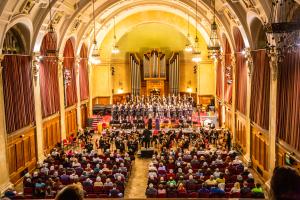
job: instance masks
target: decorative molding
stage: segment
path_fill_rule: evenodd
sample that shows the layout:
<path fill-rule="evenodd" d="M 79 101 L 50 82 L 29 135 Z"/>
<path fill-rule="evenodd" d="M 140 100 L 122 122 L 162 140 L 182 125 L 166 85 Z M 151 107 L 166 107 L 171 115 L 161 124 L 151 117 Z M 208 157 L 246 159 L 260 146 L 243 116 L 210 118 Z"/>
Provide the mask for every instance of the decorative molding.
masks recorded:
<path fill-rule="evenodd" d="M 35 5 L 36 4 L 35 0 L 26 0 L 23 4 L 20 10 L 21 13 L 24 14 L 30 14 L 30 13 L 32 9 Z"/>
<path fill-rule="evenodd" d="M 32 57 L 32 70 L 34 81 L 35 86 L 37 86 L 37 84 L 39 76 L 39 69 L 40 65 L 39 54 L 34 54 Z"/>

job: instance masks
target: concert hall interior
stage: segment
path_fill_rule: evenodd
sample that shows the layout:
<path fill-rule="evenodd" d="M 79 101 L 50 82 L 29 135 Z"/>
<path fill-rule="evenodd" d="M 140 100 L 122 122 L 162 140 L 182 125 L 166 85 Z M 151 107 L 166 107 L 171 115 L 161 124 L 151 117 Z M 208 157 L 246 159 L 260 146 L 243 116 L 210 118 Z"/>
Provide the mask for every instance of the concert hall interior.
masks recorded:
<path fill-rule="evenodd" d="M 160 198 L 219 198 L 300 199 L 300 56 L 300 0 L 0 0 L 0 167 L 2 174 L 0 178 L 0 196 L 9 199 L 66 199 L 72 195 L 78 199 L 117 198 L 133 199 Z"/>

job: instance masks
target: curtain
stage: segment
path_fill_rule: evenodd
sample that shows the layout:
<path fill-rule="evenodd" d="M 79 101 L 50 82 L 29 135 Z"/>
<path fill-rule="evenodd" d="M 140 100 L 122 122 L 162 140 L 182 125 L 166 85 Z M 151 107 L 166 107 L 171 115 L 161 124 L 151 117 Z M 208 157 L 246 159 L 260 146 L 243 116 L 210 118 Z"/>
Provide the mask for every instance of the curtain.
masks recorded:
<path fill-rule="evenodd" d="M 29 125 L 35 121 L 34 104 L 34 99 L 32 78 L 31 61 L 31 57 L 29 56 L 5 55 L 2 62 L 3 70 L 2 79 L 3 77 L 3 88 L 5 109 L 6 125 L 7 133 L 11 133 L 17 130 Z"/>
<path fill-rule="evenodd" d="M 253 65 L 253 71 L 251 89 L 250 115 L 250 119 L 264 129 L 268 130 L 269 126 L 269 111 L 270 89 L 270 71 L 269 60 L 265 49 L 261 49 L 263 50 L 252 51 Z"/>
<path fill-rule="evenodd" d="M 241 33 L 239 29 L 237 28 L 235 28 L 233 32 L 235 42 L 236 52 L 242 52 L 244 50 L 245 46 L 243 38 Z"/>
<path fill-rule="evenodd" d="M 87 53 L 87 49 L 85 45 L 83 45 L 80 52 L 80 56 L 81 60 L 80 61 L 79 73 L 80 87 L 80 95 L 81 101 L 84 100 L 88 99 L 89 95 L 89 89 L 88 72 L 88 66 Z"/>
<path fill-rule="evenodd" d="M 278 137 L 294 148 L 298 151 L 300 151 L 300 101 L 299 103 L 300 95 L 300 48 L 298 48 L 296 53 L 288 53 L 285 58 L 283 62 L 279 66 L 278 92 L 277 101 L 277 133 Z"/>
<path fill-rule="evenodd" d="M 63 64 L 64 68 L 64 83 L 65 91 L 66 105 L 64 106 L 68 107 L 73 105 L 77 102 L 76 87 L 76 76 L 75 67 L 74 50 L 73 45 L 70 39 L 66 41 L 66 43 L 63 56 L 64 56 Z"/>
<path fill-rule="evenodd" d="M 220 59 L 218 59 L 217 64 L 217 80 L 215 81 L 217 81 L 216 85 L 217 83 L 216 92 L 216 96 L 221 99 L 222 97 L 223 88 L 222 77 L 222 64 Z"/>
<path fill-rule="evenodd" d="M 58 65 L 56 59 L 56 55 L 54 54 L 47 54 L 47 50 L 50 49 L 56 49 L 57 44 L 56 37 L 53 37 L 53 34 L 47 33 L 43 39 L 41 47 L 41 55 L 44 56 L 40 63 L 40 86 L 41 96 L 42 110 L 42 114 L 43 118 L 47 117 L 59 111 L 60 106 L 59 101 L 59 95 L 58 72 Z"/>
<path fill-rule="evenodd" d="M 236 53 L 236 96 L 236 106 L 237 110 L 244 114 L 246 114 L 246 110 L 247 94 L 247 71 L 246 60 L 243 54 L 241 53 Z"/>

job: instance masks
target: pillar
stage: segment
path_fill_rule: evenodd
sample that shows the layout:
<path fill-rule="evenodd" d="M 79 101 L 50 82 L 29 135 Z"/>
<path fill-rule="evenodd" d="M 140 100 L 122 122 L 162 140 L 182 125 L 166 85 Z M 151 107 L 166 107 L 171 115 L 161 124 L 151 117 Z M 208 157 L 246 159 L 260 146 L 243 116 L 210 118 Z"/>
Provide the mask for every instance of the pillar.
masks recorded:
<path fill-rule="evenodd" d="M 225 125 L 226 114 L 225 99 L 225 84 L 228 84 L 226 83 L 225 82 L 225 67 L 226 69 L 225 62 L 225 55 L 224 52 L 221 56 L 221 61 L 222 65 L 221 63 L 222 69 L 222 95 L 221 106 L 222 120 L 221 122 L 223 128 Z"/>
<path fill-rule="evenodd" d="M 232 121 L 232 139 L 233 147 L 235 147 L 236 139 L 236 118 L 235 114 L 236 108 L 236 57 L 235 53 L 232 53 L 231 57 L 232 73 L 232 105 L 231 109 Z"/>
<path fill-rule="evenodd" d="M 77 102 L 76 106 L 77 114 L 77 124 L 78 130 L 81 129 L 82 129 L 81 112 L 81 104 L 80 87 L 80 75 L 79 71 L 80 67 L 80 57 L 76 57 L 75 63 L 76 63 L 75 67 L 76 83 L 76 88 Z"/>
<path fill-rule="evenodd" d="M 201 76 L 200 71 L 200 64 L 198 63 L 196 63 L 196 74 L 197 90 L 197 105 L 200 105 L 201 104 L 200 100 L 201 96 L 199 95 L 201 95 L 200 90 L 201 92 L 200 76 Z"/>
<path fill-rule="evenodd" d="M 270 81 L 270 101 L 269 106 L 270 104 L 269 115 L 269 164 L 268 162 L 270 176 L 272 174 L 274 169 L 276 165 L 276 137 L 277 139 L 276 133 L 276 129 L 277 109 L 277 93 L 278 65 L 278 58 L 276 54 L 272 53 L 270 57 L 271 78 Z"/>
<path fill-rule="evenodd" d="M 5 119 L 5 109 L 4 104 L 3 87 L 2 74 L 3 68 L 1 65 L 1 63 L 4 57 L 4 55 L 0 55 L 0 114 L 1 112 L 0 119 L 0 150 L 1 148 L 0 157 L 0 167 L 2 175 L 0 177 L 0 195 L 8 188 L 13 185 L 10 181 L 9 174 L 9 170 L 7 154 L 7 144 L 6 146 L 7 140 L 6 128 Z"/>
<path fill-rule="evenodd" d="M 41 103 L 40 84 L 40 80 L 39 71 L 40 63 L 39 56 L 40 55 L 36 54 L 32 56 L 32 67 L 33 77 L 34 97 L 35 115 L 36 135 L 37 156 L 38 162 L 42 163 L 45 157 L 44 156 L 43 136 L 43 127 L 42 114 Z"/>
<path fill-rule="evenodd" d="M 245 55 L 246 59 L 247 71 L 247 90 L 246 109 L 246 151 L 244 155 L 244 158 L 248 165 L 249 166 L 251 166 L 252 163 L 251 158 L 251 125 L 250 112 L 251 94 L 252 75 L 253 69 L 253 58 L 252 60 L 251 52 L 249 48 L 246 48 L 245 50 L 246 54 Z"/>
<path fill-rule="evenodd" d="M 93 67 L 91 63 L 89 61 L 88 63 L 88 72 L 89 88 L 89 95 L 88 110 L 88 116 L 91 117 L 92 117 L 93 113 L 93 87 L 92 75 L 93 73 L 92 74 Z"/>
<path fill-rule="evenodd" d="M 64 72 L 63 61 L 63 57 L 61 56 L 62 57 L 58 57 L 58 74 L 59 88 L 59 92 L 60 110 L 60 118 L 61 138 L 62 142 L 65 138 L 66 140 L 66 135 L 65 118 L 65 100 L 64 83 Z"/>

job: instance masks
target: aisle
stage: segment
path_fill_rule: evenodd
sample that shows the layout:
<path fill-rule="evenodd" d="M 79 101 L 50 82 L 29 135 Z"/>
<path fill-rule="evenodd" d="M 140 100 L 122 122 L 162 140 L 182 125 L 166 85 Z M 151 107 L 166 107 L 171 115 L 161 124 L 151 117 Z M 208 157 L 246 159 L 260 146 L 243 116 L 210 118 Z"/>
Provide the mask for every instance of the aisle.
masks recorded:
<path fill-rule="evenodd" d="M 151 160 L 152 159 L 148 159 L 136 158 L 136 159 L 133 165 L 132 172 L 132 173 L 126 186 L 125 197 L 126 198 L 146 198 L 145 193 L 147 185 L 147 181 L 148 167 Z"/>

